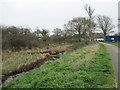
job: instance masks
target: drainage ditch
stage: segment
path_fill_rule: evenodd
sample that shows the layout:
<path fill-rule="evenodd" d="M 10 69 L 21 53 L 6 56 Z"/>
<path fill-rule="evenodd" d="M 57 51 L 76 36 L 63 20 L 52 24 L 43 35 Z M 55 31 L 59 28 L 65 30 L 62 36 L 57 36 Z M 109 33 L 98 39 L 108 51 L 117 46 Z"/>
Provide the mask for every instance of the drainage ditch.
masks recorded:
<path fill-rule="evenodd" d="M 2 77 L 2 83 L 4 83 L 8 82 L 18 76 L 22 73 L 27 72 L 29 72 L 40 66 L 46 62 L 47 61 L 53 60 L 51 61 L 53 61 L 61 57 L 59 56 L 61 55 L 66 51 L 45 51 L 43 52 L 27 52 L 27 54 L 32 54 L 30 55 L 37 54 L 42 54 L 46 53 L 47 54 L 45 58 L 43 59 L 39 59 L 34 62 L 29 63 L 29 64 L 22 66 L 18 69 L 13 70 L 13 71 L 8 73 L 3 76 Z"/>

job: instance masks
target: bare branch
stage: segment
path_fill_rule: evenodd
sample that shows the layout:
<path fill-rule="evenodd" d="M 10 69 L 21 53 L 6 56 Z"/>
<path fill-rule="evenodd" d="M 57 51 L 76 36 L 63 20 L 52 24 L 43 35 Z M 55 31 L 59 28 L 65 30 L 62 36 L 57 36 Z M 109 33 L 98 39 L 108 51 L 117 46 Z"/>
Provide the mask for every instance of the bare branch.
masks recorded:
<path fill-rule="evenodd" d="M 98 25 L 99 28 L 103 31 L 104 35 L 105 36 L 111 32 L 112 31 L 113 33 L 112 29 L 116 27 L 112 24 L 112 22 L 111 18 L 108 17 L 103 15 L 104 16 L 98 15 L 96 19 L 97 19 Z"/>

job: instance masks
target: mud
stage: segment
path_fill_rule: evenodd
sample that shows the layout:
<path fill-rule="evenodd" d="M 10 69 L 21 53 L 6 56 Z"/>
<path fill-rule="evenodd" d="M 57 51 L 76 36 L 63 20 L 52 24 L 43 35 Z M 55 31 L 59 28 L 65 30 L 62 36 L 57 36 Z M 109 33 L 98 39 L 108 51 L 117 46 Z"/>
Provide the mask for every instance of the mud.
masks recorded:
<path fill-rule="evenodd" d="M 35 69 L 36 68 L 40 66 L 46 62 L 47 61 L 52 60 L 53 61 L 61 57 L 59 56 L 61 55 L 66 51 L 46 51 L 44 52 L 27 52 L 27 54 L 33 54 L 31 55 L 35 54 L 39 54 L 42 53 L 40 54 L 48 53 L 44 59 L 39 59 L 34 62 L 29 63 L 29 64 L 24 65 L 20 65 L 22 66 L 17 69 L 13 70 L 13 71 L 8 73 L 3 76 L 2 77 L 2 83 L 8 82 L 16 77 L 20 74 L 24 72 L 28 72 Z"/>

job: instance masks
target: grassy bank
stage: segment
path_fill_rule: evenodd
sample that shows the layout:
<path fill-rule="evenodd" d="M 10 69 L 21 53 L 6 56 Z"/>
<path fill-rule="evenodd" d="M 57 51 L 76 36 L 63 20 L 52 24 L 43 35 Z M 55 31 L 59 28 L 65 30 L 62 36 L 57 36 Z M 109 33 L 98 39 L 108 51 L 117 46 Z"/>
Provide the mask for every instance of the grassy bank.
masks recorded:
<path fill-rule="evenodd" d="M 71 52 L 67 52 L 62 55 L 58 60 L 54 61 L 49 61 L 42 65 L 42 66 L 31 72 L 24 73 L 13 80 L 3 85 L 4 88 L 114 88 L 115 86 L 115 78 L 111 60 L 104 46 L 103 45 L 95 44 L 94 45 L 90 45 L 80 49 L 75 50 Z"/>
<path fill-rule="evenodd" d="M 120 42 L 104 42 L 106 43 L 114 45 L 120 48 Z"/>

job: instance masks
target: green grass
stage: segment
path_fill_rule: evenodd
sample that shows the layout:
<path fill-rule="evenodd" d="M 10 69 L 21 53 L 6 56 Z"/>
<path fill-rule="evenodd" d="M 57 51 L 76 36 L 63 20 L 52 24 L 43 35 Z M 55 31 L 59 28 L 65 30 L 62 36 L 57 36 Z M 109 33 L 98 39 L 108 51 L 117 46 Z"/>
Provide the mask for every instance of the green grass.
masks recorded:
<path fill-rule="evenodd" d="M 79 49 L 75 50 L 71 52 L 67 52 L 62 55 L 61 58 L 55 61 L 49 61 L 42 65 L 42 66 L 31 72 L 24 73 L 19 76 L 13 80 L 3 85 L 3 88 L 114 88 L 115 86 L 115 79 L 114 72 L 111 59 L 110 59 L 109 55 L 106 50 L 104 46 L 102 45 L 94 44 L 96 45 L 92 45 Z"/>
<path fill-rule="evenodd" d="M 120 42 L 104 42 L 106 43 L 114 45 L 120 48 Z"/>

